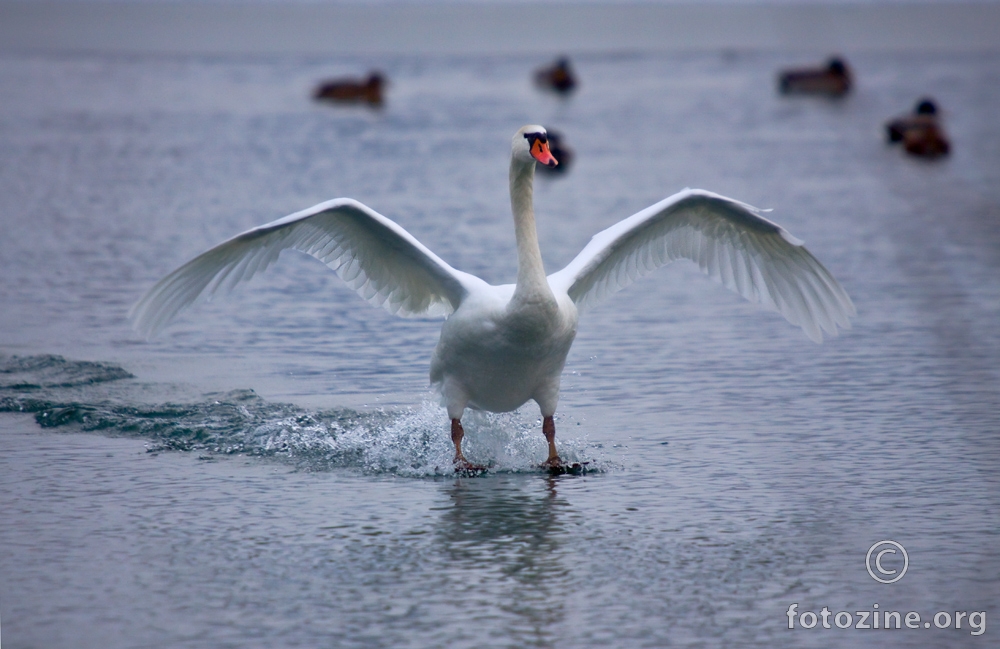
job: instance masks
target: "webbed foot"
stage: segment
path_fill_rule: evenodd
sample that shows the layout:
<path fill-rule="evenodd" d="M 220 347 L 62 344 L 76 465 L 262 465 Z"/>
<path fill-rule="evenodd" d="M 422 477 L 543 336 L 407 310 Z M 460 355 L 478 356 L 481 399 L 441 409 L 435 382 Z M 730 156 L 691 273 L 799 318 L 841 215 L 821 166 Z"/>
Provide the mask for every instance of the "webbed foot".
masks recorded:
<path fill-rule="evenodd" d="M 550 458 L 540 465 L 540 468 L 546 470 L 549 474 L 554 476 L 563 475 L 578 475 L 583 474 L 586 470 L 586 466 L 590 462 L 578 463 L 580 462 L 567 463 L 563 462 L 557 455 L 556 457 Z"/>
<path fill-rule="evenodd" d="M 563 466 L 564 464 L 560 457 L 557 455 L 555 455 L 550 457 L 544 462 L 539 467 L 546 468 L 555 468 Z"/>
<path fill-rule="evenodd" d="M 456 459 L 454 463 L 454 470 L 456 474 L 467 476 L 474 476 L 483 474 L 488 470 L 488 466 L 471 463 L 464 458 Z"/>

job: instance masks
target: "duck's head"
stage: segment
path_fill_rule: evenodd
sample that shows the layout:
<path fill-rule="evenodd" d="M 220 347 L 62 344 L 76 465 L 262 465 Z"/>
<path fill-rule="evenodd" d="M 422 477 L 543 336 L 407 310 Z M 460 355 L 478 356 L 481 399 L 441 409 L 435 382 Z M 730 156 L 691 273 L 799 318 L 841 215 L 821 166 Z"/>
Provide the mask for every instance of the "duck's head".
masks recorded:
<path fill-rule="evenodd" d="M 922 98 L 915 107 L 914 112 L 919 115 L 937 115 L 937 107 L 934 101 L 929 98 Z"/>
<path fill-rule="evenodd" d="M 518 130 L 512 141 L 512 158 L 525 164 L 530 164 L 536 161 L 548 167 L 555 167 L 558 163 L 548 147 L 548 135 L 544 127 L 537 125 L 527 125 Z"/>
<path fill-rule="evenodd" d="M 843 60 L 838 57 L 833 57 L 828 60 L 827 71 L 836 75 L 845 75 L 847 72 L 847 67 Z"/>

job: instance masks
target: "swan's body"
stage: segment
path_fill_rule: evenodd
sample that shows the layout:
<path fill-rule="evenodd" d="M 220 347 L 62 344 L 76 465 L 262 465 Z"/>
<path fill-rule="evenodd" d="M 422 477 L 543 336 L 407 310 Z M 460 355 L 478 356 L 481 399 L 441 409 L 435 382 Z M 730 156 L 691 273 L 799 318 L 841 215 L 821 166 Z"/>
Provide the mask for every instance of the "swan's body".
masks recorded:
<path fill-rule="evenodd" d="M 451 418 L 460 418 L 466 405 L 494 412 L 512 411 L 532 399 L 538 403 L 544 416 L 552 416 L 557 404 L 561 372 L 576 333 L 577 309 L 566 295 L 558 302 L 553 294 L 523 301 L 514 298 L 513 286 L 503 286 L 470 297 L 445 323 L 431 362 L 430 378 L 433 384 L 439 385 Z"/>
<path fill-rule="evenodd" d="M 511 156 L 510 187 L 518 252 L 518 277 L 515 285 L 493 286 L 476 277 L 451 268 L 394 222 L 352 199 L 336 199 L 245 232 L 200 255 L 161 280 L 131 310 L 137 331 L 151 336 L 206 291 L 229 288 L 268 267 L 287 247 L 303 251 L 326 263 L 366 300 L 400 315 L 448 315 L 431 362 L 430 378 L 440 391 L 451 421 L 457 468 L 470 468 L 461 451 L 461 416 L 467 406 L 497 412 L 513 410 L 530 400 L 538 402 L 549 447 L 548 465 L 558 465 L 553 415 L 557 406 L 561 373 L 576 332 L 578 310 L 629 284 L 639 276 L 678 258 L 692 259 L 707 273 L 748 299 L 774 308 L 820 343 L 823 331 L 836 336 L 838 326 L 847 328 L 855 311 L 849 297 L 824 267 L 795 238 L 745 204 L 701 190 L 684 190 L 597 234 L 574 260 L 560 271 L 546 277 L 537 240 L 532 202 L 534 163 L 556 164 L 547 149 L 545 129 L 526 125 L 514 137 Z"/>

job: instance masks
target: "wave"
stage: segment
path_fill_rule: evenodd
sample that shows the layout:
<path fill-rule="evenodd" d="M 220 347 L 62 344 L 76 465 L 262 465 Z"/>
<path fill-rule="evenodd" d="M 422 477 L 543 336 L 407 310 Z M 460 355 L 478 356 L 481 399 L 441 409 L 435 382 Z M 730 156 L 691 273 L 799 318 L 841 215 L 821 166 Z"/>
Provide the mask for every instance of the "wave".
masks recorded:
<path fill-rule="evenodd" d="M 12 356 L 8 357 L 0 356 L 0 393 L 37 390 L 48 388 L 63 388 L 85 386 L 135 377 L 119 366 L 103 363 L 84 361 L 67 361 L 64 357 L 53 355 L 41 355 L 25 357 Z"/>
<path fill-rule="evenodd" d="M 445 409 L 428 401 L 412 408 L 364 412 L 348 409 L 310 411 L 291 404 L 268 402 L 250 389 L 205 395 L 205 400 L 192 403 L 142 404 L 128 399 L 129 390 L 118 390 L 114 399 L 102 386 L 139 381 L 121 366 L 106 363 L 70 360 L 54 355 L 28 356 L 0 356 L 0 412 L 34 413 L 36 422 L 43 428 L 59 428 L 146 439 L 148 452 L 196 451 L 213 455 L 245 455 L 276 458 L 307 470 L 328 470 L 339 467 L 406 476 L 453 475 L 452 448 Z M 539 422 L 516 413 L 496 414 L 469 411 L 462 420 L 467 432 L 462 448 L 471 461 L 487 464 L 492 472 L 536 472 L 546 453 Z M 585 463 L 588 471 L 605 470 L 609 465 L 595 456 L 601 447 L 582 439 L 560 438 L 560 454 L 569 462 Z"/>

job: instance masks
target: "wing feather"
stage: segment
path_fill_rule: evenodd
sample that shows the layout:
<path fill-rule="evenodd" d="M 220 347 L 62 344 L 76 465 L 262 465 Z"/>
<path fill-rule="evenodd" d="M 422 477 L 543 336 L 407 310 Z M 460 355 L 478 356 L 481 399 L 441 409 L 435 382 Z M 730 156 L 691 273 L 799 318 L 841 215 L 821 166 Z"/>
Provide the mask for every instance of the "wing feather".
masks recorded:
<path fill-rule="evenodd" d="M 137 331 L 150 337 L 164 327 L 182 310 L 197 300 L 201 295 L 230 290 L 273 264 L 283 250 L 294 249 L 310 254 L 331 268 L 367 301 L 402 316 L 425 315 L 446 315 L 455 310 L 473 285 L 481 280 L 451 268 L 397 224 L 360 203 L 350 199 L 334 199 L 240 234 L 198 256 L 160 280 L 133 307 L 129 315 Z"/>
<path fill-rule="evenodd" d="M 658 267 L 682 258 L 695 262 L 703 272 L 750 301 L 778 311 L 791 323 L 801 327 L 813 341 L 822 342 L 823 332 L 836 336 L 839 327 L 848 329 L 856 310 L 848 295 L 822 264 L 794 237 L 778 225 L 764 218 L 758 209 L 710 192 L 686 189 L 597 234 L 578 256 L 563 269 L 549 277 L 552 287 L 566 292 L 581 309 L 592 305 Z"/>

